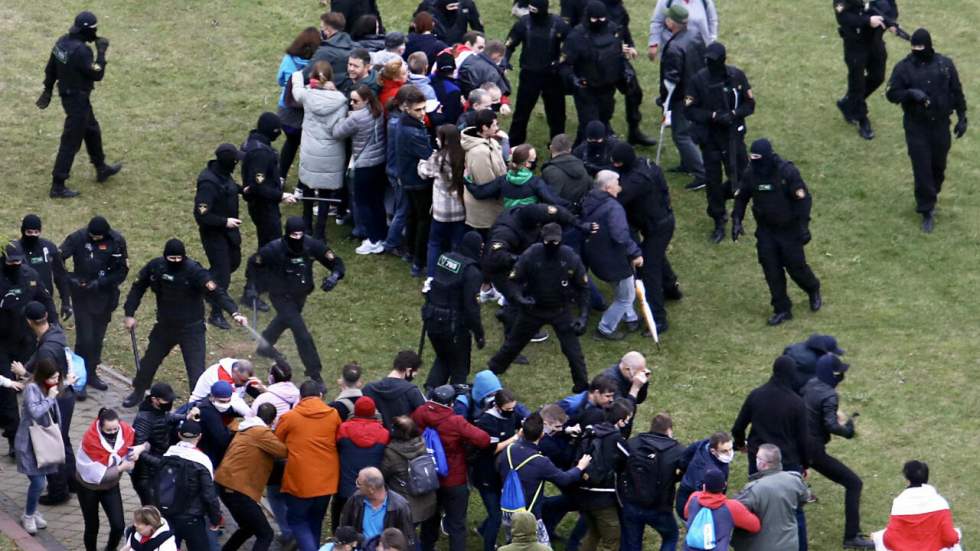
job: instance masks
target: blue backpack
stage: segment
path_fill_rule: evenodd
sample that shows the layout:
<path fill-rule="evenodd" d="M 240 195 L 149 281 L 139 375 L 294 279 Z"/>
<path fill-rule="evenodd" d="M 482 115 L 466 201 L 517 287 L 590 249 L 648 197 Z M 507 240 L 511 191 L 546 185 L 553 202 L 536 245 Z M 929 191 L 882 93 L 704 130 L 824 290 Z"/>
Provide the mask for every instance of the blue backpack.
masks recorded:
<path fill-rule="evenodd" d="M 436 465 L 436 471 L 439 477 L 444 477 L 448 475 L 449 469 L 443 445 L 437 430 L 431 427 L 427 427 L 422 434 L 425 445 L 428 452 L 434 458 Z"/>
<path fill-rule="evenodd" d="M 690 519 L 687 526 L 687 533 L 685 539 L 684 551 L 728 551 L 730 543 L 730 537 L 733 524 L 731 513 L 726 504 L 714 510 L 701 506 L 697 499 L 693 499 L 689 507 Z"/>
<path fill-rule="evenodd" d="M 527 503 L 523 490 L 518 471 L 524 466 L 534 459 L 543 456 L 538 453 L 533 454 L 516 466 L 512 463 L 511 450 L 513 443 L 506 448 L 507 459 L 510 470 L 504 481 L 501 496 L 501 511 L 511 513 L 531 511 L 535 503 L 541 493 L 543 486 L 543 482 L 540 482 L 530 503 Z"/>
<path fill-rule="evenodd" d="M 75 374 L 76 380 L 73 387 L 76 392 L 81 392 L 85 387 L 87 383 L 87 371 L 84 359 L 71 350 L 67 345 L 64 349 L 69 370 Z"/>

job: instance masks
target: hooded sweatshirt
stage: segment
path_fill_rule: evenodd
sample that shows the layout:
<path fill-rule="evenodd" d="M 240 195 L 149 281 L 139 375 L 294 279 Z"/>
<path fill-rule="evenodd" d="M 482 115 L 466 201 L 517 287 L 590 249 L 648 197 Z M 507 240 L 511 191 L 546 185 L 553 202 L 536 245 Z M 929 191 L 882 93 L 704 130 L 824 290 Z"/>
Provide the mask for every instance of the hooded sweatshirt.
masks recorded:
<path fill-rule="evenodd" d="M 336 446 L 336 435 L 341 423 L 340 417 L 336 410 L 327 406 L 319 397 L 308 397 L 302 399 L 299 404 L 280 418 L 275 434 L 288 448 L 288 457 L 281 487 L 281 492 L 300 498 L 306 498 L 332 495 L 337 492 L 339 480 L 339 459 Z"/>
<path fill-rule="evenodd" d="M 434 428 L 439 434 L 445 453 L 449 469 L 447 476 L 440 478 L 440 487 L 447 488 L 467 484 L 466 444 L 481 449 L 490 445 L 490 438 L 487 433 L 471 424 L 464 418 L 454 413 L 450 407 L 429 401 L 422 405 L 410 415 L 420 430 L 430 427 Z"/>
<path fill-rule="evenodd" d="M 375 403 L 377 411 L 381 413 L 384 426 L 390 428 L 393 419 L 398 416 L 410 414 L 420 406 L 425 403 L 425 399 L 416 385 L 404 379 L 392 377 L 386 377 L 380 380 L 370 383 L 363 388 L 363 395 L 372 398 Z"/>
<path fill-rule="evenodd" d="M 253 416 L 256 415 L 260 406 L 265 403 L 271 403 L 277 408 L 277 416 L 272 424 L 272 428 L 275 429 L 281 416 L 290 410 L 298 404 L 300 400 L 299 390 L 293 382 L 289 381 L 286 381 L 272 384 L 266 387 L 266 392 L 262 393 L 252 402 L 251 411 Z"/>
<path fill-rule="evenodd" d="M 337 434 L 337 448 L 339 453 L 341 469 L 341 475 L 338 495 L 343 498 L 347 498 L 354 494 L 356 487 L 355 483 L 360 470 L 367 467 L 380 467 L 386 447 L 391 435 L 375 417 L 367 418 L 355 417 L 342 423 Z"/>
<path fill-rule="evenodd" d="M 428 453 L 421 437 L 417 437 L 407 440 L 392 440 L 385 449 L 381 466 L 381 470 L 388 488 L 408 499 L 412 514 L 413 523 L 419 523 L 431 517 L 436 512 L 436 493 L 432 492 L 419 496 L 412 496 L 408 491 L 408 467 L 411 460 Z"/>
<path fill-rule="evenodd" d="M 537 542 L 537 521 L 532 513 L 524 512 L 518 512 L 513 515 L 511 519 L 512 526 L 511 530 L 512 534 L 512 539 L 510 544 L 499 548 L 499 551 L 547 551 L 553 549 L 548 545 Z"/>
<path fill-rule="evenodd" d="M 690 497 L 684 511 L 689 525 L 700 508 L 707 508 L 711 510 L 714 519 L 716 543 L 715 549 L 719 551 L 726 551 L 729 547 L 733 528 L 738 528 L 750 534 L 757 533 L 761 527 L 760 519 L 740 502 L 733 499 L 727 499 L 724 493 L 714 493 L 702 491 L 697 491 Z M 722 505 L 727 509 L 727 516 L 721 512 Z M 684 549 L 687 550 L 686 543 Z"/>
<path fill-rule="evenodd" d="M 545 181 L 540 178 L 534 176 L 532 171 L 526 168 L 521 168 L 517 170 L 510 170 L 504 175 L 496 178 L 485 185 L 468 185 L 468 191 L 474 198 L 482 200 L 502 198 L 504 208 L 508 209 L 520 206 L 535 204 L 539 202 L 568 207 L 568 203 L 555 195 Z"/>
<path fill-rule="evenodd" d="M 808 429 L 806 407 L 801 397 L 794 391 L 795 375 L 795 361 L 784 362 L 779 359 L 769 382 L 753 390 L 745 400 L 731 431 L 736 449 L 742 449 L 747 444 L 750 452 L 754 453 L 762 443 L 770 443 L 779 447 L 782 453 L 783 465 L 808 467 L 807 448 Z M 746 428 L 751 423 L 751 430 L 746 441 Z"/>

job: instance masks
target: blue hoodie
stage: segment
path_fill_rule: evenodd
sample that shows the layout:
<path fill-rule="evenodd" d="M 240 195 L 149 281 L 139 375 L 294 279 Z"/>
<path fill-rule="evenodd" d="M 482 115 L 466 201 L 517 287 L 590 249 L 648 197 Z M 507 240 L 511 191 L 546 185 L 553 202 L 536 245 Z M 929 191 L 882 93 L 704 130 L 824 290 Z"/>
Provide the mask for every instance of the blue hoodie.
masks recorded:
<path fill-rule="evenodd" d="M 309 64 L 310 60 L 287 54 L 283 56 L 277 75 L 277 81 L 281 89 L 278 105 L 281 108 L 285 108 L 285 95 L 286 85 L 294 72 L 304 69 Z"/>
<path fill-rule="evenodd" d="M 497 375 L 488 369 L 478 372 L 475 376 L 469 396 L 464 394 L 457 396 L 453 406 L 454 412 L 470 421 L 474 420 L 489 407 L 488 399 L 499 390 L 503 388 Z M 515 414 L 522 419 L 527 417 L 532 412 L 523 404 L 519 402 L 515 408 Z"/>
<path fill-rule="evenodd" d="M 685 473 L 680 483 L 681 487 L 696 491 L 702 489 L 705 474 L 710 467 L 719 470 L 728 481 L 729 465 L 718 460 L 709 450 L 710 439 L 705 439 L 692 444 L 685 450 L 682 462 L 688 464 Z"/>

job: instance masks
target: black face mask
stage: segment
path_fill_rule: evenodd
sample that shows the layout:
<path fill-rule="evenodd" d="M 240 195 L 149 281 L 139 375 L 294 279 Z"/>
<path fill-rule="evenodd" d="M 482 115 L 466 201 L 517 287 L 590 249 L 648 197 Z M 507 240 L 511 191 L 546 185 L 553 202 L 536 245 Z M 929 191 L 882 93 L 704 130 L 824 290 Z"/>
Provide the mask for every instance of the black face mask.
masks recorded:
<path fill-rule="evenodd" d="M 232 159 L 230 160 L 226 160 L 218 159 L 217 164 L 220 170 L 224 173 L 229 175 L 233 173 L 238 163 L 237 160 Z"/>
<path fill-rule="evenodd" d="M 164 412 L 168 412 L 172 410 L 173 404 L 172 402 L 167 402 L 165 403 L 160 403 L 156 406 L 158 410 Z"/>
<path fill-rule="evenodd" d="M 915 59 L 921 62 L 928 62 L 932 60 L 935 53 L 934 49 L 930 47 L 927 47 L 921 50 L 912 50 L 912 53 Z"/>
<path fill-rule="evenodd" d="M 107 433 L 99 429 L 102 436 L 110 445 L 114 446 L 119 433 L 118 431 L 113 433 Z"/>
<path fill-rule="evenodd" d="M 724 60 L 712 60 L 706 58 L 705 60 L 707 69 L 711 75 L 716 77 L 720 76 L 724 76 L 726 70 L 726 66 Z"/>
<path fill-rule="evenodd" d="M 182 268 L 184 264 L 184 260 L 176 261 L 166 260 L 167 266 L 167 270 L 172 273 L 177 272 Z"/>
<path fill-rule="evenodd" d="M 406 372 L 405 379 L 403 380 L 410 382 L 414 379 L 415 375 L 415 371 L 413 370 L 407 370 Z"/>
<path fill-rule="evenodd" d="M 598 32 L 604 29 L 606 25 L 606 19 L 602 19 L 594 22 L 590 20 L 588 23 L 588 28 L 593 32 Z"/>
<path fill-rule="evenodd" d="M 545 251 L 548 256 L 553 256 L 557 255 L 559 251 L 561 246 L 560 242 L 544 242 L 544 247 Z"/>
<path fill-rule="evenodd" d="M 527 168 L 532 172 L 536 169 L 537 165 L 537 159 L 534 160 L 529 162 Z"/>
<path fill-rule="evenodd" d="M 37 245 L 39 240 L 39 236 L 34 236 L 22 235 L 21 241 L 24 247 L 32 249 Z"/>
<path fill-rule="evenodd" d="M 509 419 L 514 417 L 514 410 L 507 411 L 501 410 L 500 411 L 500 415 L 505 419 Z"/>
<path fill-rule="evenodd" d="M 304 238 L 294 239 L 287 236 L 286 241 L 287 247 L 290 253 L 297 254 L 301 254 L 303 250 L 303 246 Z"/>
<path fill-rule="evenodd" d="M 85 42 L 94 42 L 97 38 L 97 30 L 93 29 L 82 29 L 78 34 L 81 39 Z"/>
<path fill-rule="evenodd" d="M 765 178 L 771 177 L 775 172 L 775 163 L 770 159 L 763 158 L 761 159 L 755 159 L 749 160 L 754 173 L 759 176 Z"/>
<path fill-rule="evenodd" d="M 5 263 L 3 266 L 3 272 L 5 276 L 12 281 L 16 279 L 19 274 L 21 264 L 9 264 Z"/>
<path fill-rule="evenodd" d="M 599 157 L 603 155 L 605 150 L 605 146 L 604 142 L 595 142 L 587 141 L 586 151 L 589 158 L 595 158 Z"/>
<path fill-rule="evenodd" d="M 499 113 L 500 109 L 501 109 L 502 103 L 492 103 L 490 107 L 492 111 L 496 112 L 494 113 Z"/>

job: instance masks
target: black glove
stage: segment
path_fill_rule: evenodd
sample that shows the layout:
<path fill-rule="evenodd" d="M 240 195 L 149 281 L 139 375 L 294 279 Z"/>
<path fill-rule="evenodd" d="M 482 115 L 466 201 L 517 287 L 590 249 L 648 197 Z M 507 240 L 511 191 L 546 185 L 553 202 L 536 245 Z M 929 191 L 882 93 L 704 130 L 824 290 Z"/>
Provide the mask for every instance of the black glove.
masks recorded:
<path fill-rule="evenodd" d="M 929 100 L 929 96 L 923 91 L 919 89 L 909 89 L 908 92 L 910 98 L 916 103 L 921 103 L 928 106 Z"/>
<path fill-rule="evenodd" d="M 527 307 L 531 307 L 536 304 L 536 300 L 532 297 L 527 296 L 523 294 L 517 294 L 516 301 L 520 304 Z"/>
<path fill-rule="evenodd" d="M 958 120 L 954 128 L 954 134 L 957 139 L 961 138 L 966 132 L 968 127 L 968 123 L 967 118 L 965 114 L 958 116 Z"/>
<path fill-rule="evenodd" d="M 731 125 L 734 120 L 734 116 L 733 112 L 717 112 L 714 118 L 714 122 L 719 125 L 727 127 Z"/>
<path fill-rule="evenodd" d="M 46 88 L 39 97 L 36 103 L 37 107 L 42 110 L 46 109 L 49 105 L 52 98 L 52 90 Z"/>
<path fill-rule="evenodd" d="M 804 246 L 805 245 L 806 245 L 811 241 L 812 237 L 810 232 L 808 228 L 804 227 L 805 228 L 802 228 L 801 236 L 801 240 Z"/>
<path fill-rule="evenodd" d="M 655 104 L 659 107 L 663 107 L 665 101 L 663 97 L 658 97 L 657 99 L 656 97 Z"/>
<path fill-rule="evenodd" d="M 109 40 L 104 37 L 100 37 L 96 39 L 95 44 L 97 51 L 99 55 L 104 55 L 109 46 Z"/>
<path fill-rule="evenodd" d="M 482 350 L 485 346 L 486 344 L 485 337 L 481 335 L 481 336 L 476 337 L 475 341 L 478 350 Z"/>
<path fill-rule="evenodd" d="M 257 291 L 252 287 L 246 287 L 243 292 L 242 299 L 246 306 L 251 307 L 255 307 L 259 297 Z"/>
<path fill-rule="evenodd" d="M 573 321 L 571 325 L 571 329 L 577 336 L 581 336 L 585 334 L 588 321 L 587 315 L 579 318 Z"/>
<path fill-rule="evenodd" d="M 587 82 L 585 79 L 578 77 L 574 77 L 573 80 L 573 84 L 575 88 L 580 89 L 587 87 Z"/>
<path fill-rule="evenodd" d="M 63 301 L 61 307 L 60 313 L 62 321 L 65 321 L 71 318 L 73 314 L 73 310 L 71 304 L 67 301 Z"/>
<path fill-rule="evenodd" d="M 332 274 L 325 278 L 322 283 L 321 288 L 324 292 L 329 292 L 335 288 L 339 281 L 339 279 L 336 274 Z"/>
<path fill-rule="evenodd" d="M 732 235 L 731 233 L 733 242 L 737 242 L 739 236 L 744 235 L 744 230 L 741 219 L 733 219 Z"/>

